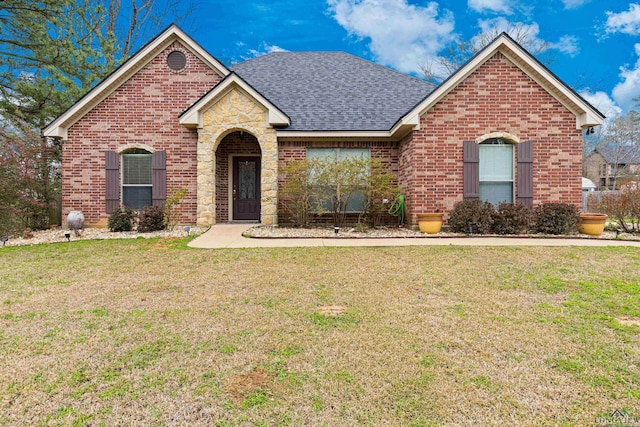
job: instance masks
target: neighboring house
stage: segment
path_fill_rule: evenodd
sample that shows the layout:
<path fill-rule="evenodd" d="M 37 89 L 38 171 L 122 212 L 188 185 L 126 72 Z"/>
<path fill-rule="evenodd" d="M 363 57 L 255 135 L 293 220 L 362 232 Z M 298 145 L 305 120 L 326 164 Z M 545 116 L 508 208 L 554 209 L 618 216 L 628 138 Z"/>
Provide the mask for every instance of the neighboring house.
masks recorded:
<path fill-rule="evenodd" d="M 611 146 L 599 147 L 593 150 L 587 157 L 585 161 L 585 175 L 599 186 L 597 187 L 603 190 L 619 188 L 620 184 L 630 181 L 637 181 L 640 177 L 640 145 L 633 146 Z"/>
<path fill-rule="evenodd" d="M 136 208 L 150 204 L 162 204 L 173 188 L 188 188 L 188 194 L 180 208 L 180 222 L 204 225 L 244 219 L 273 225 L 283 216 L 277 193 L 284 180 L 280 172 L 288 162 L 309 157 L 362 155 L 381 159 L 396 175 L 407 199 L 407 217 L 412 224 L 420 211 L 448 211 L 464 197 L 494 201 L 519 201 L 532 206 L 544 202 L 562 201 L 580 206 L 582 166 L 581 130 L 602 123 L 603 116 L 504 33 L 438 87 L 346 53 L 334 52 L 276 52 L 228 67 L 220 63 L 174 24 L 145 46 L 46 128 L 45 135 L 63 140 L 63 215 L 72 210 L 82 210 L 88 224 L 104 225 L 110 212 L 122 204 Z"/>

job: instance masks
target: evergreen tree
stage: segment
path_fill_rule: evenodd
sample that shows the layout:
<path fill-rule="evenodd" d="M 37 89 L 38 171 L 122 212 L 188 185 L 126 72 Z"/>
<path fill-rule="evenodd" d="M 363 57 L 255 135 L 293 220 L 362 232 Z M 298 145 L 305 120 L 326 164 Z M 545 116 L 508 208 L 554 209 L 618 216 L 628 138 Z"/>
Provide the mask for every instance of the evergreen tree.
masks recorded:
<path fill-rule="evenodd" d="M 58 141 L 46 140 L 41 136 L 43 128 L 125 60 L 145 40 L 151 37 L 167 24 L 166 19 L 181 20 L 191 11 L 190 5 L 177 0 L 171 0 L 156 4 L 155 0 L 129 0 L 124 6 L 121 0 L 0 0 L 0 169 L 0 234 L 4 223 L 39 228 L 48 225 L 48 212 L 60 199 L 60 180 L 61 148 Z"/>

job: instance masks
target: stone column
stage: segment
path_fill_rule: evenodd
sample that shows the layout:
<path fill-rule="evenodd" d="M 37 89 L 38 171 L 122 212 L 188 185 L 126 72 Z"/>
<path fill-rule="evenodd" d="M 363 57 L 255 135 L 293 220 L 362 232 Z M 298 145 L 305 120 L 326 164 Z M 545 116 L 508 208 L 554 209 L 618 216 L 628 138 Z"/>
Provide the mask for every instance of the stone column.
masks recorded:
<path fill-rule="evenodd" d="M 278 170 L 278 144 L 275 130 L 268 125 L 267 110 L 238 88 L 233 88 L 220 98 L 203 113 L 203 127 L 198 130 L 198 170 L 197 187 L 198 191 L 197 224 L 203 226 L 215 224 L 215 168 L 216 164 L 215 151 L 224 136 L 234 131 L 245 131 L 255 136 L 261 148 L 261 224 L 266 225 L 277 224 Z"/>
<path fill-rule="evenodd" d="M 206 111 L 203 115 L 203 121 L 204 127 L 198 130 L 197 163 L 197 226 L 209 226 L 215 224 L 215 158 L 214 145 L 215 141 L 214 136 L 211 131 L 211 126 L 213 121 L 211 111 Z"/>
<path fill-rule="evenodd" d="M 260 144 L 262 153 L 261 170 L 261 224 L 266 225 L 272 225 L 277 224 L 278 220 L 277 215 L 278 181 L 278 149 L 277 140 L 274 129 L 267 129 L 271 132 L 265 132 L 258 140 Z"/>

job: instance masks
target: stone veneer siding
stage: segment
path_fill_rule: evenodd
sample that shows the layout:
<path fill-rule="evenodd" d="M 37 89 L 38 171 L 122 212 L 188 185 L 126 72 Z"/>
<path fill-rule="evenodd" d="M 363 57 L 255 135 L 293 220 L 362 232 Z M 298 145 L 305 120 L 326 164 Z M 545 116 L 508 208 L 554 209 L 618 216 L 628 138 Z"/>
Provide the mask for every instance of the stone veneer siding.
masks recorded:
<path fill-rule="evenodd" d="M 72 210 L 80 210 L 84 213 L 87 225 L 106 226 L 107 217 L 105 203 L 105 164 L 104 151 L 115 151 L 128 144 L 143 144 L 157 150 L 167 150 L 167 189 L 183 187 L 189 191 L 178 209 L 178 221 L 182 223 L 196 223 L 196 157 L 197 133 L 179 124 L 178 116 L 221 80 L 220 76 L 178 42 L 174 42 L 82 118 L 68 130 L 68 140 L 63 143 L 63 166 L 62 193 L 63 219 Z M 179 72 L 171 70 L 166 64 L 166 55 L 175 50 L 182 50 L 187 58 L 187 66 Z"/>
<path fill-rule="evenodd" d="M 216 180 L 217 148 L 227 134 L 237 131 L 243 131 L 252 134 L 257 140 L 260 146 L 261 162 L 261 223 L 265 225 L 277 224 L 277 207 L 278 147 L 275 129 L 268 126 L 266 109 L 237 87 L 233 87 L 213 103 L 208 109 L 203 112 L 203 128 L 198 130 L 198 193 L 197 224 L 202 226 L 211 225 L 224 220 L 216 217 Z"/>
<path fill-rule="evenodd" d="M 400 143 L 399 158 L 400 183 L 407 193 L 408 217 L 415 225 L 418 213 L 438 210 L 446 212 L 450 211 L 455 203 L 463 199 L 463 141 L 470 140 L 495 132 L 505 132 L 515 135 L 522 141 L 533 140 L 534 170 L 534 206 L 546 202 L 567 202 L 581 207 L 582 144 L 580 131 L 575 128 L 575 116 L 540 86 L 501 54 L 497 53 L 486 62 L 421 117 L 420 130 L 414 131 Z"/>

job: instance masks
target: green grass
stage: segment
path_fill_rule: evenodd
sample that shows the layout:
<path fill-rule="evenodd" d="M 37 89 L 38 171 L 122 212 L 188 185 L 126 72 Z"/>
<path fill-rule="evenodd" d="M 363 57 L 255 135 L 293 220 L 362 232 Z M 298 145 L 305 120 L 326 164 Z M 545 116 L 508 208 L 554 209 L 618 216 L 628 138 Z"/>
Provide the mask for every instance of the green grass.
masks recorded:
<path fill-rule="evenodd" d="M 312 248 L 229 250 L 195 250 L 186 247 L 186 240 L 92 240 L 0 250 L 0 425 L 256 425 L 396 425 L 419 426 L 456 425 L 591 425 L 617 408 L 630 416 L 640 416 L 640 253 L 636 248 L 488 248 L 476 247 Z M 343 315 L 320 314 L 319 306 L 346 306 Z"/>

